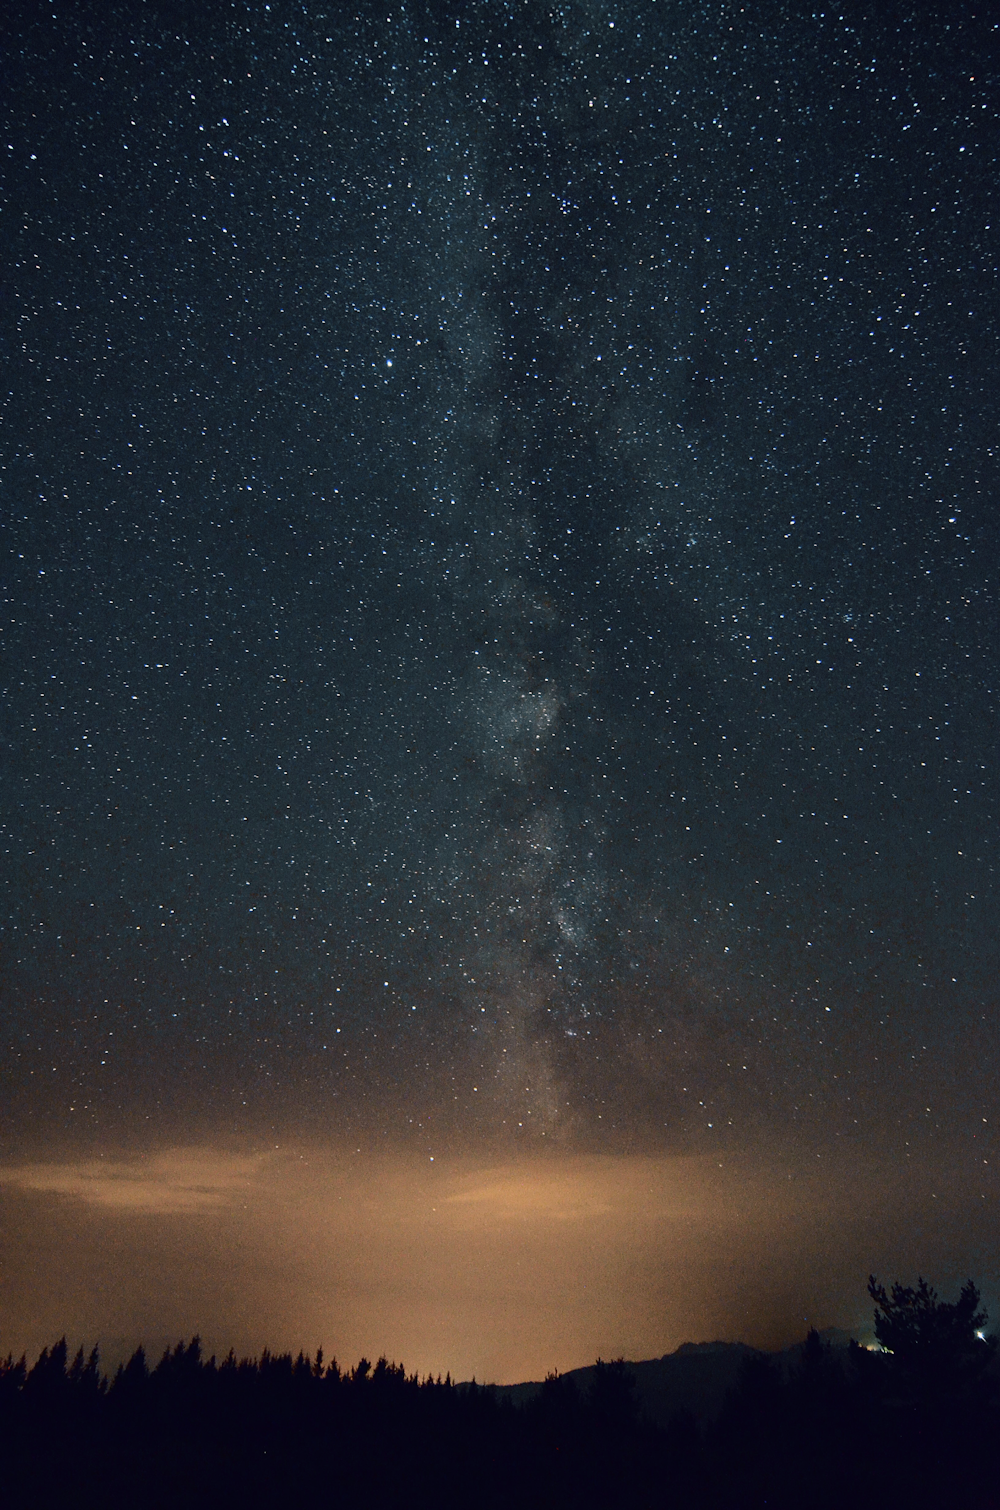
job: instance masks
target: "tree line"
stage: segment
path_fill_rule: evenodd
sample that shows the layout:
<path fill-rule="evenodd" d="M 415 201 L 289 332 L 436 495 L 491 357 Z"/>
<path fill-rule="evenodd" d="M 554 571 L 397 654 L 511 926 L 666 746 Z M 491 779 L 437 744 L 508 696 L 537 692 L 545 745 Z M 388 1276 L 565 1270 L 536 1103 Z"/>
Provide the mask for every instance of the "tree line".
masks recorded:
<path fill-rule="evenodd" d="M 1000 1424 L 994 1339 L 987 1337 L 978 1292 L 970 1280 L 954 1304 L 943 1302 L 926 1282 L 887 1289 L 870 1279 L 879 1351 L 831 1348 L 813 1331 L 790 1365 L 765 1354 L 751 1354 L 717 1419 L 701 1426 L 683 1409 L 663 1426 L 644 1418 L 627 1364 L 598 1362 L 589 1389 L 553 1373 L 531 1401 L 516 1407 L 487 1387 L 413 1375 L 383 1358 L 343 1371 L 334 1360 L 265 1352 L 260 1358 L 205 1358 L 198 1338 L 176 1344 L 151 1368 L 142 1347 L 109 1379 L 102 1373 L 97 1349 L 69 1357 L 65 1340 L 45 1349 L 33 1365 L 9 1357 L 0 1364 L 0 1493 L 10 1506 L 165 1507 L 349 1506 L 466 1507 L 700 1507 L 723 1510 L 888 1506 L 996 1510 L 1000 1503 L 997 1451 Z"/>

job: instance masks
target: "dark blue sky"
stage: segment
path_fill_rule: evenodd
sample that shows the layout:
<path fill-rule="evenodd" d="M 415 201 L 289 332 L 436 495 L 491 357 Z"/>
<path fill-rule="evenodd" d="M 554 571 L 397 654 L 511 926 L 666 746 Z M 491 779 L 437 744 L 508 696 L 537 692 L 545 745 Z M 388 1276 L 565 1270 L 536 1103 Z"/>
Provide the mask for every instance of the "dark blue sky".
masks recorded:
<path fill-rule="evenodd" d="M 967 1174 L 982 1167 L 996 1076 L 997 887 L 996 26 L 969 7 L 473 4 L 345 9 L 305 4 L 51 6 L 8 25 L 4 65 L 3 768 L 2 1092 L 9 1145 L 283 1127 L 420 1148 L 550 1140 L 590 1149 L 746 1147 L 761 1138 L 947 1145 Z"/>

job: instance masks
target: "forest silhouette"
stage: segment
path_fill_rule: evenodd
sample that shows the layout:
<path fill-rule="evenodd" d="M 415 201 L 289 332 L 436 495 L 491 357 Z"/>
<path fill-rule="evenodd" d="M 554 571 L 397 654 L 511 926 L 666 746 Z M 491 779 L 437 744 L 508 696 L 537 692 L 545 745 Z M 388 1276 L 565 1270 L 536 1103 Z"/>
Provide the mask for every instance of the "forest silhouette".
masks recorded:
<path fill-rule="evenodd" d="M 887 1289 L 869 1279 L 879 1349 L 832 1346 L 812 1330 L 802 1345 L 778 1356 L 738 1347 L 734 1381 L 714 1413 L 682 1406 L 658 1421 L 644 1409 L 636 1387 L 642 1365 L 597 1361 L 582 1389 L 574 1377 L 553 1374 L 518 1403 L 503 1389 L 412 1375 L 384 1358 L 346 1370 L 318 1355 L 205 1358 L 197 1336 L 168 1350 L 153 1368 L 141 1348 L 109 1379 L 102 1373 L 97 1348 L 69 1357 L 65 1339 L 44 1350 L 33 1366 L 9 1357 L 0 1364 L 0 1446 L 4 1503 L 14 1506 L 271 1507 L 312 1504 L 426 1507 L 703 1507 L 707 1510 L 844 1506 L 954 1507 L 958 1510 L 995 1510 L 1000 1504 L 996 1443 L 1000 1440 L 1000 1395 L 996 1351 L 972 1280 L 949 1305 L 926 1282 Z M 714 1344 L 731 1370 L 735 1355 Z"/>

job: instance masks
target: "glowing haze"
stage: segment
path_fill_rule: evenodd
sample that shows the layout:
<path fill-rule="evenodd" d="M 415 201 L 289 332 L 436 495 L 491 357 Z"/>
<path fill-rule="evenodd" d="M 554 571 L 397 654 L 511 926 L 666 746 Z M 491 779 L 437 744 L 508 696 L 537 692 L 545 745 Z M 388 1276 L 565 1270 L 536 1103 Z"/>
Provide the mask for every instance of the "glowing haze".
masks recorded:
<path fill-rule="evenodd" d="M 595 1357 L 660 1355 L 693 1338 L 723 1337 L 775 1348 L 798 1340 L 810 1325 L 865 1328 L 869 1317 L 859 1277 L 868 1263 L 892 1272 L 931 1263 L 946 1282 L 961 1278 L 952 1254 L 956 1224 L 963 1233 L 963 1253 L 989 1265 L 995 1213 L 977 1192 L 941 1183 L 937 1193 L 886 1171 L 813 1159 L 816 1167 L 700 1156 L 541 1155 L 508 1162 L 331 1153 L 304 1147 L 242 1156 L 206 1149 L 171 1150 L 143 1159 L 24 1165 L 1 1172 L 9 1216 L 4 1238 L 5 1340 L 33 1350 L 67 1329 L 75 1341 L 102 1339 L 111 1362 L 143 1340 L 152 1351 L 197 1330 L 210 1351 L 324 1350 L 346 1363 L 384 1353 L 418 1370 L 508 1383 L 592 1362 Z"/>

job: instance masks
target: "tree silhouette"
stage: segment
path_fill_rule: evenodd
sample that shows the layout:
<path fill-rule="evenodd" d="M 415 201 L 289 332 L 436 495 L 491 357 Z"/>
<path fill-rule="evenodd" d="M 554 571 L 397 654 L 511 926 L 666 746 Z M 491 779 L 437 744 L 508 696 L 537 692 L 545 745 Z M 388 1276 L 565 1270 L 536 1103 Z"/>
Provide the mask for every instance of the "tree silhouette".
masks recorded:
<path fill-rule="evenodd" d="M 880 1450 L 886 1486 L 902 1489 L 911 1504 L 980 1506 L 991 1503 L 989 1454 L 984 1453 L 984 1444 L 994 1436 L 996 1428 L 988 1371 L 997 1344 L 984 1336 L 986 1313 L 979 1309 L 979 1293 L 972 1279 L 966 1282 L 956 1303 L 943 1302 L 922 1276 L 915 1287 L 894 1283 L 889 1292 L 871 1275 L 867 1291 L 875 1303 L 875 1335 L 886 1352 L 880 1360 L 883 1383 L 880 1405 L 872 1417 L 881 1439 Z"/>
<path fill-rule="evenodd" d="M 971 1278 L 962 1288 L 958 1301 L 952 1304 L 941 1301 L 933 1287 L 921 1276 L 915 1288 L 894 1283 L 890 1292 L 869 1275 L 868 1292 L 875 1304 L 875 1336 L 893 1359 L 892 1370 L 897 1383 L 918 1394 L 963 1396 L 976 1389 L 991 1361 L 997 1345 L 996 1338 L 984 1336 L 987 1313 L 979 1309 L 980 1293 Z"/>

